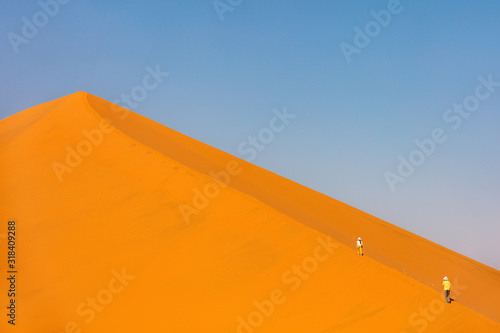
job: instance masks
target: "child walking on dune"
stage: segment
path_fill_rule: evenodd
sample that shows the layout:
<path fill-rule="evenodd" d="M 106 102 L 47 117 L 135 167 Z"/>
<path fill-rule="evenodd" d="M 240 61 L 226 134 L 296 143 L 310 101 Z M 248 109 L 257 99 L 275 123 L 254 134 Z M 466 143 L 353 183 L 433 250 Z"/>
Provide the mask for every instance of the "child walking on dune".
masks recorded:
<path fill-rule="evenodd" d="M 356 244 L 357 252 L 357 254 L 363 256 L 363 244 L 360 237 L 359 236 Z"/>
<path fill-rule="evenodd" d="M 450 295 L 450 291 L 451 283 L 449 282 L 447 277 L 445 276 L 443 279 L 442 285 L 444 286 L 444 292 L 446 303 L 451 303 Z"/>

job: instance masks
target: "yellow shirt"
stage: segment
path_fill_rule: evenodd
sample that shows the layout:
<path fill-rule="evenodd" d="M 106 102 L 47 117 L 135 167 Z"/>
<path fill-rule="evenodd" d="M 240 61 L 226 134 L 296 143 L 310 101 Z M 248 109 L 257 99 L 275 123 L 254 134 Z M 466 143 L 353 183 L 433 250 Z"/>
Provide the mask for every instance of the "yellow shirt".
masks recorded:
<path fill-rule="evenodd" d="M 444 286 L 444 290 L 450 290 L 450 287 L 451 285 L 449 281 L 443 281 L 442 284 Z"/>

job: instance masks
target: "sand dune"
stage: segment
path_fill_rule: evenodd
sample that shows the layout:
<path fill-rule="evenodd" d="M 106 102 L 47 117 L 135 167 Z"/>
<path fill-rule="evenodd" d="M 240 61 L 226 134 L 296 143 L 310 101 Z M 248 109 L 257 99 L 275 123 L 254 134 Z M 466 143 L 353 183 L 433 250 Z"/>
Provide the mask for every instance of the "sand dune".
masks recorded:
<path fill-rule="evenodd" d="M 9 317 L 2 315 L 1 332 L 274 332 L 500 332 L 500 272 L 319 193 L 232 156 L 90 94 L 81 92 L 25 110 L 0 122 L 1 193 L 0 270 L 7 276 L 7 222 L 16 220 L 16 326 L 8 324 Z M 445 274 L 451 278 L 453 303 L 444 305 L 440 282 Z M 0 305 L 7 315 L 9 281 L 2 277 L 0 284 Z M 363 236 L 366 256 L 356 256 L 354 245 L 357 236 Z"/>

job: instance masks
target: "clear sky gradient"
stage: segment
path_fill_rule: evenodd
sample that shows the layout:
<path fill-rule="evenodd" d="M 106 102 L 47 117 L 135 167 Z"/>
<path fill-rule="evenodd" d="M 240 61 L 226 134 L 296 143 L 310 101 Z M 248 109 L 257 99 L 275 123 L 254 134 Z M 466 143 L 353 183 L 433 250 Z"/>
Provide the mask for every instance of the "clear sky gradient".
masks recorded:
<path fill-rule="evenodd" d="M 256 164 L 500 270 L 499 240 L 500 230 L 500 37 L 500 2 L 495 0 L 469 1 L 392 0 L 388 1 L 260 1 L 238 0 L 191 0 L 151 1 L 43 0 L 39 1 L 2 1 L 0 24 L 1 119 L 35 105 L 82 90 L 112 101 L 139 91 L 148 68 L 170 73 L 142 99 L 133 100 L 130 109 L 180 132 L 232 154 Z M 285 110 L 294 117 L 270 138 L 268 129 L 276 111 Z M 397 177 L 392 189 L 386 178 L 386 171 Z M 261 140 L 253 147 L 248 138 L 260 134 Z M 419 149 L 414 140 L 428 144 Z M 418 166 L 399 166 L 411 161 Z"/>

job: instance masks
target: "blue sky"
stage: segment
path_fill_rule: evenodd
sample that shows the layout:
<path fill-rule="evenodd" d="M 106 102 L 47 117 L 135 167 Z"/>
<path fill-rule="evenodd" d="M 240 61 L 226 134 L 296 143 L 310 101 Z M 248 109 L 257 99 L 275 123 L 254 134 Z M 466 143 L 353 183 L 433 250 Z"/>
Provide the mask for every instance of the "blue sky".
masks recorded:
<path fill-rule="evenodd" d="M 44 0 L 38 1 L 4 1 L 0 13 L 1 30 L 0 54 L 2 118 L 38 104 L 82 90 L 112 101 L 140 86 L 148 68 L 170 73 L 167 77 L 131 110 L 199 140 L 242 158 L 249 159 L 237 147 L 267 129 L 276 109 L 296 116 L 255 154 L 254 163 L 498 269 L 500 265 L 498 238 L 500 231 L 500 214 L 497 203 L 500 196 L 500 85 L 500 38 L 500 2 L 492 0 L 477 2 L 415 0 L 395 1 L 268 1 L 222 0 L 214 2 L 195 0 L 155 1 L 111 1 Z M 410 174 L 403 177 L 398 172 L 400 157 L 418 164 Z M 428 141 L 436 129 L 447 139 L 432 146 Z M 385 176 L 387 171 L 405 180 L 390 186 Z M 428 143 L 428 155 L 415 144 L 415 140 Z M 454 112 L 453 106 L 465 104 L 471 111 Z M 355 53 L 345 55 L 345 45 Z"/>

